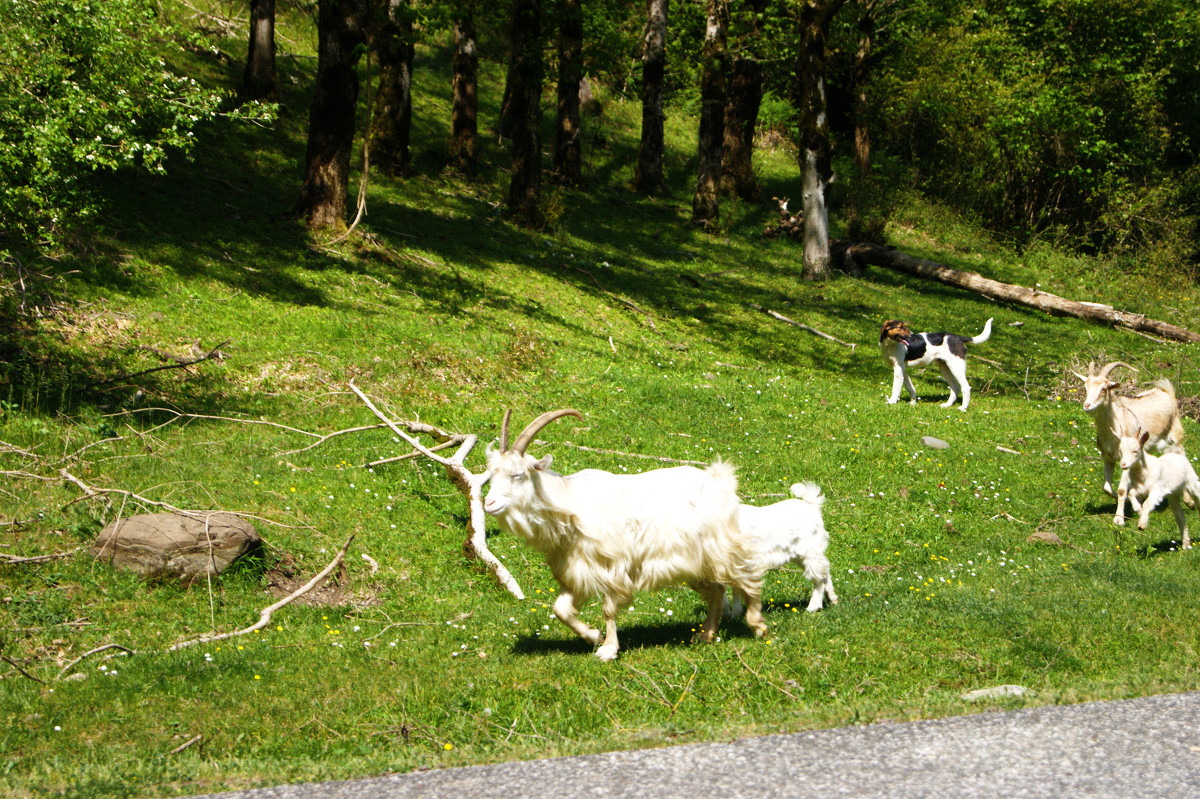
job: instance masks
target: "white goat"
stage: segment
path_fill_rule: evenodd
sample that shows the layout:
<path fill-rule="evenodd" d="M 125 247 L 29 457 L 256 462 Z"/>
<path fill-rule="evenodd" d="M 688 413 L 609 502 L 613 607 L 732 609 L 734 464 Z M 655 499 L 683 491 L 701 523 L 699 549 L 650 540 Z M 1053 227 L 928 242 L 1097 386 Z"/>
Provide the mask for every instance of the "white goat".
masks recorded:
<path fill-rule="evenodd" d="M 803 566 L 806 578 L 813 583 L 814 589 L 807 610 L 811 613 L 822 609 L 826 597 L 832 605 L 839 602 L 831 580 L 829 561 L 826 556 L 828 534 L 824 526 L 821 509 L 825 499 L 819 486 L 809 482 L 801 482 L 790 486 L 794 498 L 761 507 L 742 504 L 738 513 L 739 524 L 747 540 L 756 573 L 760 575 L 791 562 Z M 741 609 L 733 604 L 730 615 L 738 615 Z"/>
<path fill-rule="evenodd" d="M 1129 496 L 1135 510 L 1140 510 L 1138 529 L 1145 530 L 1152 510 L 1166 497 L 1182 537 L 1182 549 L 1191 549 L 1190 536 L 1183 504 L 1185 498 L 1190 497 L 1194 502 L 1200 502 L 1200 480 L 1185 453 L 1180 450 L 1171 451 L 1157 457 L 1146 452 L 1144 448 L 1149 438 L 1149 433 L 1138 428 L 1132 436 L 1123 436 L 1120 441 L 1120 463 L 1122 470 L 1129 473 L 1131 485 Z M 1147 498 L 1140 505 L 1136 497 L 1143 493 Z"/>
<path fill-rule="evenodd" d="M 1181 448 L 1184 435 L 1174 388 L 1169 380 L 1157 380 L 1150 389 L 1132 397 L 1119 396 L 1115 393 L 1121 383 L 1111 380 L 1110 374 L 1116 367 L 1134 368 L 1122 362 L 1109 362 L 1097 372 L 1094 363 L 1090 363 L 1088 376 L 1073 373 L 1085 383 L 1083 410 L 1093 417 L 1096 429 L 1096 445 L 1101 454 L 1104 468 L 1104 491 L 1118 499 L 1114 523 L 1121 526 L 1124 522 L 1125 503 L 1129 488 L 1129 477 L 1126 470 L 1122 469 L 1117 491 L 1113 492 L 1112 483 L 1114 469 L 1121 459 L 1120 439 L 1131 435 L 1139 427 L 1149 435 L 1147 447 L 1153 454 Z"/>
<path fill-rule="evenodd" d="M 726 585 L 734 589 L 747 603 L 746 622 L 760 638 L 768 631 L 761 614 L 761 578 L 756 575 L 737 521 L 739 503 L 733 466 L 718 460 L 705 470 L 684 466 L 622 476 L 593 468 L 565 476 L 549 471 L 551 456 L 536 460 L 525 451 L 539 430 L 566 414 L 582 418 L 578 411 L 568 409 L 544 413 L 525 428 L 509 449 L 507 439 L 510 413 L 505 413 L 499 450 L 489 447 L 486 466 L 492 482 L 483 507 L 506 531 L 522 536 L 543 553 L 561 591 L 553 606 L 556 617 L 592 645 L 601 642 L 601 632 L 578 619 L 577 603 L 596 595 L 602 596 L 607 629 L 596 655 L 602 662 L 616 659 L 619 647 L 615 617 L 618 610 L 632 601 L 633 593 L 685 581 L 707 601 L 708 613 L 700 638 L 712 641 L 720 621 Z"/>

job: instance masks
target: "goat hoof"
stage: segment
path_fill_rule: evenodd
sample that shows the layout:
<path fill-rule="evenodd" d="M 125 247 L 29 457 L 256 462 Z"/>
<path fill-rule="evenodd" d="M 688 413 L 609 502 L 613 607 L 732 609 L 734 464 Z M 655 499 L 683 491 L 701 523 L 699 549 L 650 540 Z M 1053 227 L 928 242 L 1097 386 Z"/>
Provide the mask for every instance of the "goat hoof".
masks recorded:
<path fill-rule="evenodd" d="M 1125 521 L 1123 516 L 1114 516 L 1113 523 L 1118 526 L 1124 526 L 1124 521 Z"/>
<path fill-rule="evenodd" d="M 616 659 L 618 654 L 618 646 L 602 646 L 595 654 L 598 659 L 602 662 L 610 662 Z"/>

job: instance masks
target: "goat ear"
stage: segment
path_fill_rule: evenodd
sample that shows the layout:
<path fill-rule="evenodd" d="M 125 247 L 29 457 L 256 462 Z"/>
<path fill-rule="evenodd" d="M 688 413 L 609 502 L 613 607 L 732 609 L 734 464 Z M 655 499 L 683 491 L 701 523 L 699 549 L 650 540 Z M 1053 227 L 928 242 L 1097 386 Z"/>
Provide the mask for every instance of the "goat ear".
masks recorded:
<path fill-rule="evenodd" d="M 1149 436 L 1149 431 L 1143 431 L 1138 438 L 1139 445 L 1143 446 L 1147 443 Z"/>
<path fill-rule="evenodd" d="M 1072 370 L 1072 374 L 1076 377 L 1085 382 L 1087 381 L 1087 377 L 1079 373 Z"/>
<path fill-rule="evenodd" d="M 553 456 L 548 454 L 533 464 L 533 468 L 537 470 L 548 470 L 553 461 Z"/>

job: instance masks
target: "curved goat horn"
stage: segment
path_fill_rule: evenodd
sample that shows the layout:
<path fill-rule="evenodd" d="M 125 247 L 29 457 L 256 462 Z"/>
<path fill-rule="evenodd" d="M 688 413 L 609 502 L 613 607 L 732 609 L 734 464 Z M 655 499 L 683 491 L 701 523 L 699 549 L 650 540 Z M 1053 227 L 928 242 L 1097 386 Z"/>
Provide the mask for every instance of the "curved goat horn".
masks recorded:
<path fill-rule="evenodd" d="M 563 409 L 544 413 L 528 425 L 518 436 L 512 446 L 512 450 L 524 454 L 528 446 L 540 430 L 552 422 L 564 416 L 574 416 L 583 420 L 583 415 L 575 409 Z"/>
<path fill-rule="evenodd" d="M 1135 372 L 1137 371 L 1137 369 L 1123 362 L 1118 361 L 1116 362 L 1111 362 L 1102 367 L 1098 376 L 1107 380 L 1113 370 L 1118 367 L 1123 367 Z"/>
<path fill-rule="evenodd" d="M 509 425 L 512 413 L 511 408 L 505 410 L 505 412 L 502 423 L 500 438 L 500 451 L 503 452 L 508 450 L 508 437 Z"/>

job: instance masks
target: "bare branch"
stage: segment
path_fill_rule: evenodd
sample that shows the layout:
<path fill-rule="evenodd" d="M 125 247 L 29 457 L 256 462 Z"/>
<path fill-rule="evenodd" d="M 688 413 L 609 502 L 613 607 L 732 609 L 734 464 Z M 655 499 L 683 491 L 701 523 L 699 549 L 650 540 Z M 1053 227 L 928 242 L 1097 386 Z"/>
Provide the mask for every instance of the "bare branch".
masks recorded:
<path fill-rule="evenodd" d="M 419 453 L 444 466 L 450 480 L 468 501 L 469 506 L 468 537 L 463 546 L 464 554 L 481 560 L 504 587 L 518 599 L 523 600 L 525 596 L 519 584 L 503 564 L 489 549 L 486 542 L 485 515 L 483 510 L 482 487 L 490 478 L 490 472 L 475 475 L 462 464 L 479 439 L 475 435 L 453 436 L 439 429 L 424 424 L 421 431 L 433 434 L 435 430 L 451 442 L 458 440 L 461 446 L 451 459 L 443 458 L 400 429 L 398 424 L 382 413 L 352 381 L 348 384 L 356 395 L 398 436 L 405 440 Z M 411 431 L 414 423 L 407 423 Z"/>
<path fill-rule="evenodd" d="M 57 681 L 62 679 L 64 675 L 72 669 L 76 665 L 89 656 L 111 649 L 118 649 L 129 655 L 137 654 L 136 652 L 118 644 L 111 643 L 93 649 L 86 652 L 75 659 L 62 668 L 55 679 Z"/>
<path fill-rule="evenodd" d="M 121 375 L 89 384 L 85 388 L 95 388 L 123 380 L 129 380 L 155 372 L 170 369 L 184 368 L 210 360 L 223 357 L 220 348 L 230 343 L 231 340 L 225 340 L 207 353 L 191 360 L 180 360 L 174 363 L 151 368 L 134 373 Z"/>
<path fill-rule="evenodd" d="M 6 655 L 0 655 L 0 659 L 6 662 L 27 678 L 45 686 L 46 682 L 34 676 L 29 673 L 17 663 Z"/>
<path fill-rule="evenodd" d="M 198 734 L 193 737 L 183 744 L 171 750 L 168 754 L 178 754 L 203 740 L 203 734 Z"/>
<path fill-rule="evenodd" d="M 808 325 L 797 322 L 783 315 L 771 310 L 753 303 L 749 303 L 749 307 L 764 313 L 773 318 L 788 324 L 810 332 L 820 337 L 850 348 L 853 352 L 858 344 L 843 341 Z"/>
<path fill-rule="evenodd" d="M 258 622 L 242 630 L 211 636 L 205 636 L 180 642 L 169 647 L 167 651 L 174 651 L 200 643 L 208 643 L 245 635 L 264 628 L 269 624 L 274 613 L 310 591 L 321 583 L 335 570 L 341 565 L 348 549 L 356 536 L 352 534 L 331 562 L 307 583 L 288 596 L 262 610 Z"/>
<path fill-rule="evenodd" d="M 55 553 L 44 555 L 25 557 L 19 557 L 6 554 L 0 552 L 0 563 L 7 565 L 16 565 L 30 563 L 40 563 L 69 557 L 82 550 L 82 546 L 65 552 Z"/>

